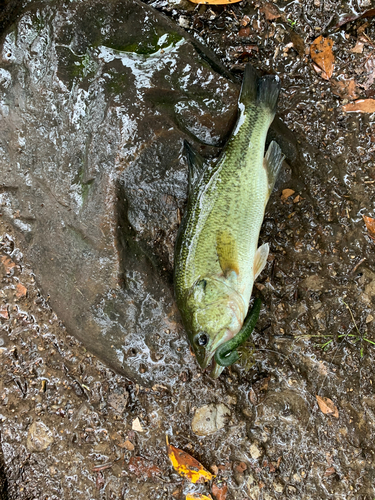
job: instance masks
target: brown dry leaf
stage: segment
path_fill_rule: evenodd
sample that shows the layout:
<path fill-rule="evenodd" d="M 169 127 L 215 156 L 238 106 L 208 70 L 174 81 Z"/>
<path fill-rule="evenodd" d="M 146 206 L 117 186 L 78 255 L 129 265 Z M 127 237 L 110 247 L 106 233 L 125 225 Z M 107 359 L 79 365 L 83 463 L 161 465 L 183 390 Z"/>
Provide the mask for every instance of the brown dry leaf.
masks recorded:
<path fill-rule="evenodd" d="M 26 296 L 27 290 L 25 286 L 24 286 L 20 283 L 19 282 L 16 286 L 16 298 L 19 299 Z"/>
<path fill-rule="evenodd" d="M 12 261 L 10 257 L 6 256 L 2 256 L 0 260 L 1 260 L 2 265 L 4 266 L 5 274 L 10 275 L 12 271 L 15 267 L 15 263 Z"/>
<path fill-rule="evenodd" d="M 351 50 L 350 48 L 350 52 L 355 53 L 362 53 L 364 48 L 364 43 L 359 40 L 357 40 L 356 44 Z"/>
<path fill-rule="evenodd" d="M 374 241 L 375 239 L 375 219 L 367 216 L 364 216 L 363 214 L 363 218 L 370 236 Z"/>
<path fill-rule="evenodd" d="M 226 500 L 227 493 L 228 489 L 226 483 L 220 483 L 219 485 L 215 483 L 212 486 L 212 493 L 216 500 Z"/>
<path fill-rule="evenodd" d="M 282 15 L 278 8 L 275 4 L 270 2 L 267 2 L 263 4 L 263 6 L 258 10 L 262 13 L 264 13 L 266 20 L 269 21 L 280 18 Z"/>
<path fill-rule="evenodd" d="M 332 90 L 334 94 L 339 96 L 344 99 L 348 99 L 352 100 L 358 97 L 358 90 L 356 86 L 356 83 L 354 79 L 350 80 L 344 80 L 338 81 L 332 80 Z"/>
<path fill-rule="evenodd" d="M 304 41 L 301 36 L 296 33 L 295 31 L 291 30 L 290 29 L 289 34 L 292 42 L 295 49 L 300 56 L 304 56 L 305 54 L 305 46 Z"/>
<path fill-rule="evenodd" d="M 2 317 L 4 319 L 9 319 L 9 314 L 7 305 L 1 305 L 0 308 L 0 317 Z"/>
<path fill-rule="evenodd" d="M 328 467 L 330 468 L 326 469 L 324 476 L 327 477 L 328 477 L 335 473 L 336 472 L 334 467 Z"/>
<path fill-rule="evenodd" d="M 334 416 L 335 418 L 339 418 L 339 415 L 338 410 L 333 401 L 328 398 L 324 397 L 319 397 L 321 396 L 316 395 L 316 398 L 320 409 L 324 414 Z"/>
<path fill-rule="evenodd" d="M 362 85 L 365 90 L 369 90 L 370 88 L 373 84 L 375 80 L 375 58 L 370 58 L 365 62 L 364 67 L 366 74 L 366 79 L 364 83 Z"/>
<path fill-rule="evenodd" d="M 212 500 L 211 494 L 207 496 L 207 495 L 195 493 L 191 493 L 193 494 L 187 494 L 186 496 L 186 500 Z"/>
<path fill-rule="evenodd" d="M 291 196 L 295 193 L 295 191 L 291 189 L 287 188 L 282 191 L 281 200 L 284 201 L 285 201 Z"/>
<path fill-rule="evenodd" d="M 320 73 L 314 65 L 314 68 L 320 75 L 323 79 L 329 80 L 333 74 L 334 64 L 335 59 L 333 54 L 332 49 L 334 43 L 332 39 L 328 38 L 324 38 L 321 34 L 311 45 L 310 50 L 310 54 L 312 59 L 315 64 L 320 70 Z"/>
<path fill-rule="evenodd" d="M 343 106 L 343 111 L 348 112 L 372 113 L 374 113 L 375 111 L 375 99 L 360 99 L 352 103 L 349 103 Z"/>
<path fill-rule="evenodd" d="M 134 457 L 133 455 L 130 459 L 128 466 L 130 472 L 135 474 L 135 475 L 144 479 L 148 479 L 152 477 L 157 474 L 161 473 L 160 469 L 150 461 L 142 457 L 138 456 Z"/>
<path fill-rule="evenodd" d="M 130 451 L 133 451 L 135 448 L 134 444 L 129 440 L 127 440 L 122 443 L 118 445 L 122 448 L 128 449 L 126 450 Z"/>
<path fill-rule="evenodd" d="M 169 444 L 167 436 L 167 447 L 168 455 L 170 459 L 175 470 L 182 476 L 188 479 L 194 483 L 200 482 L 204 482 L 212 480 L 215 476 L 205 469 L 197 460 L 187 453 Z"/>

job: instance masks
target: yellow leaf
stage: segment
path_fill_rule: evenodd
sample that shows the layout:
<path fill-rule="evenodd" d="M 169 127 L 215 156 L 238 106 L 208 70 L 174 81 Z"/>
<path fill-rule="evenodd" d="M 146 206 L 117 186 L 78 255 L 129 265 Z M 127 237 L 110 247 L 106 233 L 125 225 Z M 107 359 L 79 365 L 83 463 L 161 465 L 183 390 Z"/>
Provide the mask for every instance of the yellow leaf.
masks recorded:
<path fill-rule="evenodd" d="M 187 453 L 169 444 L 167 439 L 167 447 L 168 455 L 170 459 L 175 470 L 182 476 L 188 479 L 193 483 L 211 481 L 215 476 L 205 469 L 197 460 Z"/>
<path fill-rule="evenodd" d="M 208 496 L 201 494 L 189 494 L 186 496 L 186 500 L 212 500 L 212 498 L 210 495 Z"/>

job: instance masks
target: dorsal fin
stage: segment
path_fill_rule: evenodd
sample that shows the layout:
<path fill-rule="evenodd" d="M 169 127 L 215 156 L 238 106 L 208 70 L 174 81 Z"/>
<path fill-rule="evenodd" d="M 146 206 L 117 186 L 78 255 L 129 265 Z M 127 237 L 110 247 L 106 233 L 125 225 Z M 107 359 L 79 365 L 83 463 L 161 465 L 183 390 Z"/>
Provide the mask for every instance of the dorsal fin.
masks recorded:
<path fill-rule="evenodd" d="M 220 266 L 224 274 L 225 275 L 229 275 L 231 271 L 234 271 L 238 277 L 239 272 L 238 255 L 237 245 L 231 233 L 227 230 L 222 230 L 217 233 L 216 242 L 217 247 L 216 248 Z"/>
<path fill-rule="evenodd" d="M 196 184 L 202 176 L 204 169 L 204 158 L 197 152 L 196 152 L 188 142 L 189 141 L 184 140 L 184 148 L 188 159 L 189 175 L 188 181 L 189 187 L 189 195 L 194 188 Z"/>

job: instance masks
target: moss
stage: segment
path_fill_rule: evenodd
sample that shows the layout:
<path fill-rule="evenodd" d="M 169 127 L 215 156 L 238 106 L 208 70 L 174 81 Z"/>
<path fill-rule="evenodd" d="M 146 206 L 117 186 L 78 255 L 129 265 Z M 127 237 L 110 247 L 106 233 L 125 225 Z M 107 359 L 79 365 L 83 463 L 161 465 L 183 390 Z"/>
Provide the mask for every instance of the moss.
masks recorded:
<path fill-rule="evenodd" d="M 156 33 L 154 30 L 154 33 L 148 33 L 143 37 L 140 36 L 139 39 L 131 43 L 121 43 L 110 40 L 103 41 L 104 45 L 115 50 L 134 53 L 140 55 L 149 55 L 153 54 L 159 50 L 164 49 L 179 42 L 183 37 L 177 33 L 173 32 L 167 33 Z"/>

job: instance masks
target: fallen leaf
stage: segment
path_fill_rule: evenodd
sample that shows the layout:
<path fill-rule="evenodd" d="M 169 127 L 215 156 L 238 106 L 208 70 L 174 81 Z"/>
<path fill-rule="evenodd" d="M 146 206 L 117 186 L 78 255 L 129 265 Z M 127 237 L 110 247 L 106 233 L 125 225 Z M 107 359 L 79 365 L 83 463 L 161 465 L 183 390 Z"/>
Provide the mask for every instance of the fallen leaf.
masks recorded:
<path fill-rule="evenodd" d="M 262 13 L 264 13 L 266 21 L 270 21 L 280 18 L 282 14 L 276 5 L 270 2 L 267 2 L 263 4 L 263 6 L 258 10 Z"/>
<path fill-rule="evenodd" d="M 366 76 L 365 80 L 362 85 L 365 90 L 369 90 L 370 88 L 373 84 L 375 80 L 375 58 L 370 58 L 365 62 L 364 67 Z"/>
<path fill-rule="evenodd" d="M 317 71 L 316 67 L 314 67 L 321 77 L 328 80 L 332 77 L 334 66 L 334 56 L 332 50 L 333 44 L 334 44 L 333 40 L 329 38 L 324 38 L 321 34 L 311 45 L 310 50 L 310 54 L 312 59 L 321 72 Z"/>
<path fill-rule="evenodd" d="M 216 500 L 226 500 L 227 492 L 228 489 L 226 483 L 222 483 L 218 484 L 214 483 L 212 486 L 212 493 Z"/>
<path fill-rule="evenodd" d="M 26 296 L 27 290 L 25 286 L 24 286 L 20 283 L 19 282 L 16 286 L 16 298 L 19 299 Z"/>
<path fill-rule="evenodd" d="M 327 468 L 324 475 L 325 477 L 329 477 L 330 476 L 336 472 L 334 467 L 331 467 Z"/>
<path fill-rule="evenodd" d="M 170 459 L 175 470 L 182 476 L 188 479 L 193 483 L 200 482 L 204 482 L 212 480 L 215 476 L 205 469 L 197 460 L 187 453 L 169 444 L 167 436 L 167 447 L 168 455 Z"/>
<path fill-rule="evenodd" d="M 15 267 L 15 263 L 12 261 L 10 257 L 6 256 L 2 256 L 0 260 L 1 260 L 2 265 L 4 266 L 5 274 L 10 275 L 12 271 Z"/>
<path fill-rule="evenodd" d="M 186 496 L 186 500 L 212 500 L 212 497 L 209 495 L 207 496 L 203 494 L 191 493 L 193 494 L 187 494 Z"/>
<path fill-rule="evenodd" d="M 138 417 L 137 418 L 133 420 L 132 425 L 132 430 L 139 432 L 144 432 L 144 429 L 142 427 Z"/>
<path fill-rule="evenodd" d="M 131 457 L 128 465 L 129 471 L 139 477 L 143 477 L 144 479 L 148 479 L 152 477 L 157 474 L 161 473 L 160 469 L 150 461 L 142 457 L 138 456 L 134 457 L 135 456 Z"/>
<path fill-rule="evenodd" d="M 249 36 L 251 32 L 250 28 L 248 27 L 243 27 L 245 28 L 241 28 L 238 33 L 239 37 L 243 37 L 244 38 Z"/>
<path fill-rule="evenodd" d="M 291 189 L 287 188 L 282 191 L 281 200 L 284 201 L 285 201 L 291 196 L 295 193 L 295 191 Z"/>
<path fill-rule="evenodd" d="M 366 11 L 363 13 L 356 14 L 352 15 L 345 15 L 341 17 L 340 18 L 339 22 L 333 28 L 337 28 L 342 26 L 347 23 L 358 19 L 365 18 L 374 17 L 375 15 L 375 9 L 373 8 Z"/>
<path fill-rule="evenodd" d="M 193 3 L 198 4 L 222 5 L 236 3 L 238 2 L 242 0 L 239 0 L 196 0 L 189 0 Z"/>
<path fill-rule="evenodd" d="M 0 308 L 0 317 L 2 317 L 4 319 L 9 319 L 9 314 L 7 305 L 1 305 Z"/>
<path fill-rule="evenodd" d="M 359 40 L 355 43 L 357 44 L 351 49 L 350 48 L 350 52 L 355 53 L 362 53 L 364 48 L 364 43 Z"/>
<path fill-rule="evenodd" d="M 247 468 L 247 464 L 244 462 L 239 462 L 238 464 L 237 462 L 234 468 L 237 473 L 242 474 Z"/>
<path fill-rule="evenodd" d="M 302 199 L 300 195 L 298 195 L 293 199 L 293 203 L 299 203 L 301 200 Z"/>
<path fill-rule="evenodd" d="M 289 33 L 292 42 L 295 49 L 300 56 L 304 56 L 305 54 L 305 45 L 303 40 L 301 36 L 297 34 L 294 30 L 290 30 Z"/>
<path fill-rule="evenodd" d="M 368 231 L 371 238 L 375 240 L 375 219 L 370 217 L 366 216 L 363 215 L 363 219 L 366 225 L 366 227 Z"/>
<path fill-rule="evenodd" d="M 334 416 L 335 418 L 339 418 L 339 415 L 337 407 L 334 404 L 329 398 L 323 397 L 316 395 L 316 398 L 320 409 L 324 414 Z"/>
<path fill-rule="evenodd" d="M 119 446 L 128 450 L 129 451 L 133 451 L 135 448 L 134 444 L 131 441 L 127 440 L 125 442 L 120 444 Z"/>
<path fill-rule="evenodd" d="M 334 94 L 339 96 L 344 99 L 348 99 L 352 100 L 358 97 L 358 91 L 356 87 L 356 83 L 354 79 L 350 80 L 343 80 L 337 81 L 333 80 L 331 81 L 332 85 L 332 90 Z"/>
<path fill-rule="evenodd" d="M 349 103 L 343 106 L 343 111 L 348 112 L 374 113 L 375 111 L 375 99 L 359 99 L 352 103 Z"/>

